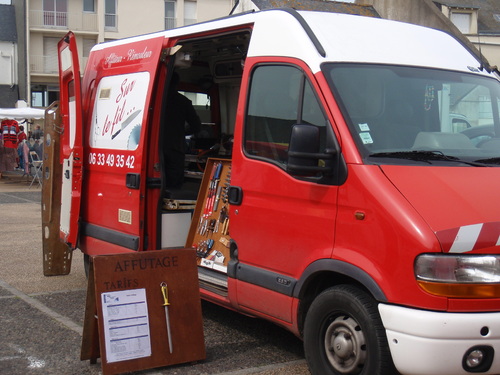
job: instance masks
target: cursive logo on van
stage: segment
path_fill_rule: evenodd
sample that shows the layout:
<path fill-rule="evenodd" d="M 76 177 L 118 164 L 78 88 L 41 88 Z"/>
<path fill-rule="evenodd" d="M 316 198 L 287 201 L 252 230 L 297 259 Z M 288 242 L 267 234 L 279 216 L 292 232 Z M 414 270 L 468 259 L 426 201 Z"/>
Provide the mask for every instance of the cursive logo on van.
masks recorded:
<path fill-rule="evenodd" d="M 133 48 L 130 48 L 125 55 L 119 55 L 114 52 L 110 53 L 104 60 L 105 66 L 109 68 L 116 64 L 124 62 L 140 60 L 147 59 L 151 57 L 153 52 L 150 49 L 149 51 L 146 45 L 142 51 L 137 51 Z"/>
<path fill-rule="evenodd" d="M 148 50 L 146 46 L 142 52 L 137 52 L 133 49 L 131 49 L 128 51 L 128 55 L 127 60 L 130 61 L 141 59 L 145 59 L 151 57 L 152 53 L 152 51 Z"/>
<path fill-rule="evenodd" d="M 114 64 L 122 62 L 123 58 L 124 57 L 120 56 L 113 52 L 105 58 L 105 64 L 107 67 L 111 67 Z"/>
<path fill-rule="evenodd" d="M 136 109 L 135 106 L 128 108 L 127 105 L 127 96 L 133 92 L 137 80 L 130 80 L 126 77 L 122 82 L 120 86 L 120 90 L 115 100 L 116 108 L 111 112 L 114 113 L 111 118 L 108 114 L 106 117 L 103 128 L 102 132 L 102 136 L 109 134 L 115 134 L 115 133 L 121 125 L 122 121 L 124 117 L 129 115 Z"/>

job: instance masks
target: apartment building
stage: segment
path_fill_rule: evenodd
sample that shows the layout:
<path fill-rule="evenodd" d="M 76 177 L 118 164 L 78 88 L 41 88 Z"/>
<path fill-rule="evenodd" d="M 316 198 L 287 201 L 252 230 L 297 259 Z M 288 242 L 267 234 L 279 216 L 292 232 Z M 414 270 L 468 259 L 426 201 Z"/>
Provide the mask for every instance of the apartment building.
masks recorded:
<path fill-rule="evenodd" d="M 23 47 L 25 38 L 24 7 L 23 0 L 0 0 L 0 108 L 13 107 L 18 99 L 26 96 L 26 74 L 25 55 Z"/>
<path fill-rule="evenodd" d="M 492 66 L 500 66 L 500 1 L 496 0 L 354 0 L 355 4 L 372 6 L 382 18 L 401 21 L 443 30 L 456 36 L 472 51 Z"/>
<path fill-rule="evenodd" d="M 176 27 L 212 19 L 228 15 L 232 10 L 236 13 L 243 11 L 265 9 L 272 7 L 294 7 L 298 9 L 319 9 L 328 11 L 354 13 L 379 16 L 383 18 L 394 19 L 441 29 L 464 36 L 488 59 L 491 64 L 500 66 L 500 6 L 498 0 L 455 0 L 443 1 L 421 0 L 340 0 L 333 1 L 293 0 L 92 0 L 0 0 L 0 4 L 15 4 L 18 23 L 25 4 L 26 22 L 26 38 L 18 38 L 18 51 L 20 55 L 17 73 L 19 77 L 19 99 L 24 99 L 33 107 L 45 107 L 58 98 L 57 57 L 56 48 L 58 40 L 70 29 L 76 34 L 79 48 L 81 69 L 83 70 L 91 48 L 97 43 Z M 23 60 L 27 62 L 23 72 Z M 26 57 L 21 54 L 25 49 Z"/>
<path fill-rule="evenodd" d="M 94 0 L 27 0 L 27 35 L 26 42 L 28 66 L 28 87 L 30 104 L 34 107 L 45 107 L 57 99 L 59 92 L 57 70 L 57 42 L 71 29 L 77 37 L 81 68 L 83 72 L 91 48 L 97 43 L 176 27 L 221 17 L 229 14 L 234 5 L 234 0 Z"/>
<path fill-rule="evenodd" d="M 456 1 L 435 1 L 436 5 L 440 8 L 443 13 L 480 51 L 489 61 L 493 65 L 500 67 L 500 2 L 497 0 L 458 0 Z"/>

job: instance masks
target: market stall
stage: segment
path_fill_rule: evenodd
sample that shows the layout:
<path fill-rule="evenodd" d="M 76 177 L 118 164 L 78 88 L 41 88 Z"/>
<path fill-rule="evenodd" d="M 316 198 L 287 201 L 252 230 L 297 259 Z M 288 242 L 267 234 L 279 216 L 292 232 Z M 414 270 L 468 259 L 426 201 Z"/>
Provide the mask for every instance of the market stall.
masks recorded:
<path fill-rule="evenodd" d="M 34 120 L 44 119 L 45 111 L 42 109 L 27 107 L 19 107 L 17 108 L 0 108 L 0 116 L 2 136 L 3 141 L 0 145 L 0 179 L 3 172 L 14 170 L 16 168 L 23 168 L 28 174 L 28 153 L 31 149 L 25 145 L 27 137 L 26 133 L 30 135 L 30 130 L 29 126 L 32 125 Z M 25 123 L 27 126 L 20 125 Z M 19 134 L 24 135 L 20 138 Z"/>
<path fill-rule="evenodd" d="M 26 119 L 43 119 L 44 117 L 45 111 L 42 109 L 33 108 L 29 107 L 21 107 L 19 108 L 0 108 L 0 120 L 7 119 L 15 120 L 20 121 Z"/>

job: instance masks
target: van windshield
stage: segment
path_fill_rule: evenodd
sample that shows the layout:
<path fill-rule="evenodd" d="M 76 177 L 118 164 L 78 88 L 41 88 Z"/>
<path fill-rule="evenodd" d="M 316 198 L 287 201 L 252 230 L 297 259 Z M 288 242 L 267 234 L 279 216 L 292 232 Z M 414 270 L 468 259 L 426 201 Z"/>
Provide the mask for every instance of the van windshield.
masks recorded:
<path fill-rule="evenodd" d="M 500 99 L 500 81 L 473 74 L 424 68 L 378 65 L 352 64 L 325 64 L 323 70 L 343 112 L 353 137 L 366 163 L 387 164 L 402 164 L 476 166 L 500 166 L 500 123 L 499 119 Z"/>

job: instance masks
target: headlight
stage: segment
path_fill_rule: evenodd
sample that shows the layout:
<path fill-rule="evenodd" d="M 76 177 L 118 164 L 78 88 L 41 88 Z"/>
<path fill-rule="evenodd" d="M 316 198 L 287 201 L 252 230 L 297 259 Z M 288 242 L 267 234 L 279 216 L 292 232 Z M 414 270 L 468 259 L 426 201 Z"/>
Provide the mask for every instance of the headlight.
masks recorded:
<path fill-rule="evenodd" d="M 500 298 L 500 255 L 462 255 L 426 254 L 418 256 L 415 263 L 415 273 L 417 281 L 421 288 L 431 294 L 448 297 L 461 298 Z"/>

